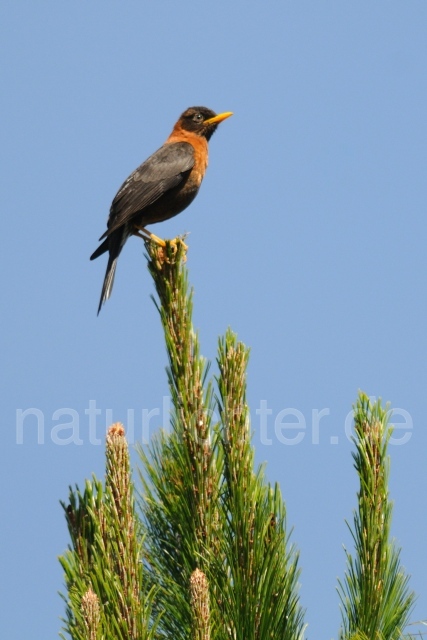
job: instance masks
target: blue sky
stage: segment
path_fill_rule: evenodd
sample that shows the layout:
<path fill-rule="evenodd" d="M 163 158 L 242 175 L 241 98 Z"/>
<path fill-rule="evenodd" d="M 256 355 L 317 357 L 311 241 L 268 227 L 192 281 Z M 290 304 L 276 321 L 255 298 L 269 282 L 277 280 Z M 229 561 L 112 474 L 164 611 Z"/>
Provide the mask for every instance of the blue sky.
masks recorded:
<path fill-rule="evenodd" d="M 195 288 L 195 319 L 205 356 L 214 360 L 218 336 L 230 325 L 251 349 L 248 382 L 257 461 L 267 461 L 267 477 L 281 484 L 295 543 L 301 551 L 301 599 L 307 609 L 308 637 L 336 638 L 340 620 L 336 584 L 346 565 L 342 544 L 351 545 L 344 519 L 351 520 L 357 486 L 345 424 L 358 390 L 390 402 L 398 425 L 391 453 L 391 496 L 395 502 L 393 532 L 402 548 L 402 559 L 418 597 L 413 619 L 427 618 L 426 485 L 427 432 L 424 406 L 426 386 L 426 196 L 427 4 L 421 1 L 283 2 L 150 3 L 6 2 L 1 5 L 2 202 L 5 231 L 2 252 L 4 445 L 0 450 L 3 494 L 1 629 L 10 640 L 26 637 L 55 637 L 60 629 L 62 573 L 57 559 L 69 542 L 58 500 L 67 497 L 68 487 L 104 470 L 102 436 L 109 421 L 134 419 L 135 441 L 167 422 L 166 356 L 141 242 L 131 238 L 120 258 L 113 295 L 97 318 L 96 312 L 106 261 L 88 262 L 104 227 L 111 200 L 125 177 L 164 141 L 180 113 L 190 105 L 204 105 L 218 112 L 232 110 L 235 116 L 221 125 L 210 143 L 210 166 L 198 198 L 182 215 L 151 229 L 166 238 L 189 231 L 188 269 Z M 298 420 L 300 429 L 281 427 Z"/>

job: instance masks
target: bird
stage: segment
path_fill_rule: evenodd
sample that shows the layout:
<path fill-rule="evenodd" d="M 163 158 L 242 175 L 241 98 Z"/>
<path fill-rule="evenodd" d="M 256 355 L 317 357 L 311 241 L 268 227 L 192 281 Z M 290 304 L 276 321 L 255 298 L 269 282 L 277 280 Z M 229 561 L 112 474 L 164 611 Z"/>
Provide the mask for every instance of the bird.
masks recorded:
<path fill-rule="evenodd" d="M 108 251 L 109 256 L 98 308 L 98 316 L 103 305 L 111 295 L 118 258 L 128 238 L 133 235 L 146 239 L 151 239 L 164 247 L 164 241 L 148 231 L 145 226 L 164 221 L 182 212 L 194 199 L 198 192 L 208 166 L 208 142 L 220 123 L 234 113 L 226 112 L 218 114 L 208 108 L 199 106 L 189 108 L 183 112 L 175 124 L 171 133 L 163 145 L 129 175 L 118 191 L 111 205 L 107 225 L 107 229 L 98 240 L 102 242 L 90 257 L 92 261 Z"/>

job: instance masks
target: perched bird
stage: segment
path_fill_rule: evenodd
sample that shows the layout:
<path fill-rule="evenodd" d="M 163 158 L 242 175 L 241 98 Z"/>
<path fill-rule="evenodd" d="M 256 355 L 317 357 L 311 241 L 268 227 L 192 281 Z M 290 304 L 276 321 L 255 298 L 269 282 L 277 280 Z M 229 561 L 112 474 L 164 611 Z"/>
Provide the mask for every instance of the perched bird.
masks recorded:
<path fill-rule="evenodd" d="M 208 163 L 208 142 L 220 122 L 231 116 L 232 112 L 225 112 L 217 115 L 210 109 L 203 107 L 191 107 L 181 115 L 165 143 L 130 175 L 120 188 L 112 203 L 107 224 L 107 230 L 99 239 L 104 241 L 89 258 L 93 260 L 108 251 L 109 257 L 98 309 L 98 315 L 102 306 L 111 294 L 118 257 L 127 239 L 134 234 L 143 238 L 149 237 L 164 245 L 162 240 L 145 229 L 146 225 L 164 221 L 182 212 L 194 199 L 202 182 Z"/>

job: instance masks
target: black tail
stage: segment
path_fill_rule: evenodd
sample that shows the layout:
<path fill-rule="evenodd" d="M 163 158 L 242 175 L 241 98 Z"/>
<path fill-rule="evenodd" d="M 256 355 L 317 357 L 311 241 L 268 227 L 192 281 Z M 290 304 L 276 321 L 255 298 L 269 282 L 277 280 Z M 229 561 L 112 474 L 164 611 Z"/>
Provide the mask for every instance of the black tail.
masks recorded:
<path fill-rule="evenodd" d="M 90 257 L 90 260 L 94 260 L 107 251 L 108 251 L 109 247 L 109 237 L 107 237 L 104 241 L 95 251 Z"/>
<path fill-rule="evenodd" d="M 105 240 L 92 255 L 90 259 L 93 260 L 109 250 L 109 257 L 98 308 L 98 316 L 103 305 L 109 298 L 111 294 L 114 282 L 114 279 L 118 258 L 125 243 L 128 237 L 125 233 L 124 229 L 120 229 L 115 232 L 105 239 Z"/>
<path fill-rule="evenodd" d="M 103 305 L 109 298 L 111 294 L 113 286 L 114 280 L 118 257 L 118 253 L 114 258 L 110 253 L 105 276 L 104 280 L 97 313 L 99 315 L 101 309 Z"/>

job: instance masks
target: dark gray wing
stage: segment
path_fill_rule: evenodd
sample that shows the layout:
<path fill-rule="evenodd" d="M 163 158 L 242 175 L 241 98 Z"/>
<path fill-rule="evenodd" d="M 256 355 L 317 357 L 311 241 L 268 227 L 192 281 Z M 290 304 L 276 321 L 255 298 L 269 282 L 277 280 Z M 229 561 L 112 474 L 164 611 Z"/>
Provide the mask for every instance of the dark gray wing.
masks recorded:
<path fill-rule="evenodd" d="M 134 171 L 123 184 L 116 195 L 111 206 L 107 225 L 109 229 L 99 238 L 102 239 L 130 221 L 134 216 L 156 201 L 165 193 L 182 182 L 187 172 L 191 170 L 194 165 L 194 147 L 189 143 L 183 142 L 166 143 Z"/>

